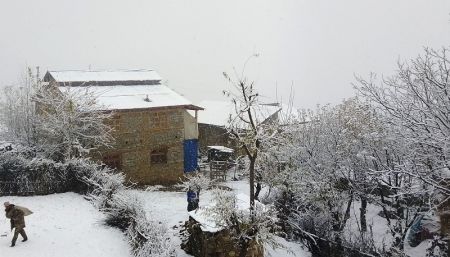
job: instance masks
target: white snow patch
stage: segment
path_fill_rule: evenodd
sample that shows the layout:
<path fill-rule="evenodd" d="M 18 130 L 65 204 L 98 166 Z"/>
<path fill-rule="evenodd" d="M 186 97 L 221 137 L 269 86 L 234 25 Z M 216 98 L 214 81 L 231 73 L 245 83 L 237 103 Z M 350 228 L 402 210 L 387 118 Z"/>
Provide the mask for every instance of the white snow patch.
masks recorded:
<path fill-rule="evenodd" d="M 378 248 L 382 248 L 384 244 L 385 245 L 390 245 L 393 239 L 391 234 L 389 232 L 388 224 L 385 218 L 378 215 L 382 210 L 382 208 L 373 204 L 369 203 L 367 206 L 366 218 L 368 229 L 372 229 L 374 242 Z M 347 233 L 349 233 L 356 238 L 360 238 L 360 230 L 359 226 L 360 222 L 359 209 L 361 204 L 360 201 L 354 201 L 351 208 L 351 215 L 348 221 L 347 229 Z"/>
<path fill-rule="evenodd" d="M 266 246 L 265 249 L 265 256 L 278 257 L 310 257 L 311 253 L 300 244 L 292 242 L 289 242 L 282 238 L 278 237 L 275 239 L 286 248 L 284 249 L 273 249 L 270 247 Z"/>
<path fill-rule="evenodd" d="M 27 207 L 34 212 L 32 215 L 25 217 L 26 225 L 25 230 L 29 237 L 29 241 L 22 243 L 20 235 L 15 247 L 9 247 L 11 241 L 12 235 L 9 228 L 9 222 L 2 213 L 0 221 L 0 234 L 8 233 L 8 237 L 0 237 L 0 256 L 15 257 L 29 256 L 38 257 L 117 257 L 126 257 L 131 255 L 127 241 L 123 234 L 117 229 L 109 227 L 103 224 L 104 215 L 100 212 L 80 195 L 73 193 L 65 193 L 43 196 L 21 197 L 0 197 L 0 202 L 10 201 L 10 202 L 18 205 Z"/>
<path fill-rule="evenodd" d="M 412 247 L 408 244 L 410 243 L 405 242 L 404 246 L 404 250 L 407 255 L 410 256 L 414 257 L 417 256 L 417 257 L 422 256 L 426 256 L 426 254 L 427 248 L 428 248 L 431 241 L 432 240 L 425 240 L 415 247 Z"/>

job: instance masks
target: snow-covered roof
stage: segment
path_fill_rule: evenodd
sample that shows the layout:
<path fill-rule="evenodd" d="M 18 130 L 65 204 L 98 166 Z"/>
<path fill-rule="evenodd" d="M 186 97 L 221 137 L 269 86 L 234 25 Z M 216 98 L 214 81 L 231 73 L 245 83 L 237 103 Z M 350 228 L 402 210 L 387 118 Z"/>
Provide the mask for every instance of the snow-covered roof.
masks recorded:
<path fill-rule="evenodd" d="M 56 82 L 90 82 L 95 81 L 99 82 L 112 81 L 161 81 L 161 78 L 157 72 L 153 70 L 145 69 L 140 69 L 138 70 L 126 70 L 104 71 L 94 71 L 78 70 L 56 71 L 48 71 L 49 74 L 54 78 Z"/>
<path fill-rule="evenodd" d="M 230 114 L 235 115 L 234 105 L 229 101 L 223 101 L 206 100 L 197 104 L 205 109 L 198 117 L 199 123 L 214 125 L 219 126 L 226 126 L 230 117 Z M 254 112 L 259 123 L 264 121 L 281 110 L 280 106 L 263 105 L 259 105 L 254 108 Z"/>
<path fill-rule="evenodd" d="M 162 107 L 177 107 L 182 106 L 187 109 L 193 109 L 197 110 L 202 108 L 195 106 L 188 100 L 168 87 L 160 84 L 161 78 L 156 71 L 148 69 L 141 69 L 137 70 L 92 71 L 75 70 L 61 71 L 48 71 L 43 80 L 51 82 L 53 79 L 57 82 L 58 89 L 62 92 L 81 90 L 90 92 L 96 99 L 100 110 L 112 110 L 135 109 Z"/>
<path fill-rule="evenodd" d="M 124 85 L 102 86 L 72 87 L 58 87 L 59 90 L 64 93 L 70 90 L 86 90 L 92 93 L 96 98 L 100 109 L 105 110 L 137 109 L 146 108 L 181 106 L 196 109 L 194 105 L 188 100 L 165 85 L 158 84 L 156 85 Z"/>

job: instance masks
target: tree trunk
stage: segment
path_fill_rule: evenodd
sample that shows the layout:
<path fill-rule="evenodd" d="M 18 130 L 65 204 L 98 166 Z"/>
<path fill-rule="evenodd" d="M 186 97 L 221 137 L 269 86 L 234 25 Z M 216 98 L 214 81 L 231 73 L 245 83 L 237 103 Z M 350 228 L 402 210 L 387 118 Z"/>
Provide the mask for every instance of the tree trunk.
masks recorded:
<path fill-rule="evenodd" d="M 259 195 L 261 191 L 262 188 L 261 183 L 257 182 L 256 184 L 256 188 L 255 197 L 254 196 L 255 200 L 259 200 Z"/>
<path fill-rule="evenodd" d="M 360 214 L 361 232 L 366 232 L 367 230 L 367 222 L 366 218 L 367 208 L 367 199 L 365 196 L 361 196 L 361 201 Z"/>
<path fill-rule="evenodd" d="M 255 164 L 256 158 L 252 157 L 250 157 L 249 177 L 250 189 L 250 210 L 252 211 L 254 210 L 255 200 Z M 252 216 L 253 218 L 253 215 Z"/>

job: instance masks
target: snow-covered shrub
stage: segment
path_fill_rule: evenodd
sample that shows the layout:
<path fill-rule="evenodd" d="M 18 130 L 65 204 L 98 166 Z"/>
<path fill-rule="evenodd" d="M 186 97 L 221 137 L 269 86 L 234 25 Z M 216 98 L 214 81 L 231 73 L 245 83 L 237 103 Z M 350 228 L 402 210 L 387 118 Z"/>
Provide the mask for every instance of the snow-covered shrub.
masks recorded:
<path fill-rule="evenodd" d="M 448 256 L 448 247 L 449 247 L 446 241 L 446 239 L 438 236 L 436 236 L 431 240 L 430 241 L 426 251 L 427 252 L 426 257 L 444 257 Z"/>
<path fill-rule="evenodd" d="M 214 204 L 204 208 L 205 214 L 210 218 L 206 220 L 215 223 L 215 226 L 226 229 L 239 247 L 241 256 L 245 256 L 245 254 L 252 243 L 256 243 L 259 245 L 268 245 L 273 248 L 281 248 L 282 246 L 275 239 L 276 232 L 279 231 L 277 213 L 274 206 L 262 204 L 256 200 L 253 210 L 250 210 L 250 204 L 247 199 L 248 196 L 242 195 L 238 197 L 231 191 L 216 189 L 213 192 Z"/>
<path fill-rule="evenodd" d="M 100 194 L 99 197 L 93 197 L 94 201 L 107 216 L 105 221 L 109 225 L 120 228 L 126 235 L 135 257 L 168 257 L 175 256 L 175 249 L 166 224 L 154 218 L 147 218 L 146 212 L 143 208 L 143 202 L 131 191 L 121 189 L 110 195 L 108 190 L 99 190 Z"/>
<path fill-rule="evenodd" d="M 136 257 L 169 257 L 176 256 L 175 251 L 175 246 L 171 239 L 167 224 L 161 222 L 154 219 L 148 219 L 143 216 L 137 216 L 133 221 L 127 232 L 127 235 L 130 243 L 133 247 L 133 252 Z"/>
<path fill-rule="evenodd" d="M 135 257 L 168 257 L 175 256 L 175 249 L 170 237 L 168 229 L 165 223 L 159 221 L 153 217 L 148 218 L 143 207 L 143 202 L 131 191 L 125 185 L 125 178 L 123 174 L 110 169 L 87 160 L 75 159 L 66 163 L 73 171 L 74 169 L 76 178 L 82 183 L 78 189 L 86 193 L 87 198 L 101 211 L 106 214 L 105 224 L 121 229 L 126 235 Z"/>
<path fill-rule="evenodd" d="M 71 191 L 73 190 L 74 180 L 64 165 L 45 158 L 34 158 L 16 151 L 0 152 L 0 194 L 9 195 L 45 194 Z"/>
<path fill-rule="evenodd" d="M 188 174 L 183 177 L 180 184 L 182 188 L 186 191 L 191 190 L 198 192 L 199 192 L 206 189 L 211 185 L 211 181 L 210 178 L 203 173 L 195 172 L 191 173 L 193 174 Z"/>
<path fill-rule="evenodd" d="M 125 175 L 112 169 L 107 166 L 97 163 L 87 159 L 72 159 L 65 164 L 71 172 L 81 184 L 79 184 L 77 190 L 81 193 L 88 193 L 88 196 L 95 197 L 98 208 L 102 208 L 107 205 L 107 201 L 115 192 L 126 189 L 125 182 Z"/>

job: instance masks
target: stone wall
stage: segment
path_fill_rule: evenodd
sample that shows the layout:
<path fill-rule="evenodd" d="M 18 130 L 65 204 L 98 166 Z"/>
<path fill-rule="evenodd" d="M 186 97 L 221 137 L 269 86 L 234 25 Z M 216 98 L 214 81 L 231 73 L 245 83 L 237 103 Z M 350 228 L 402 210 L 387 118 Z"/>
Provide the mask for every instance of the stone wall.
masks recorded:
<path fill-rule="evenodd" d="M 180 108 L 176 109 L 174 108 L 168 109 L 160 109 L 134 110 L 116 112 L 113 118 L 110 122 L 114 130 L 113 135 L 116 140 L 115 145 L 109 149 L 103 149 L 97 153 L 96 157 L 103 160 L 108 159 L 110 160 L 115 159 L 118 164 L 118 168 L 123 171 L 130 180 L 139 184 L 172 184 L 179 181 L 179 177 L 183 176 L 184 160 L 183 152 L 184 128 L 183 114 L 185 110 Z M 160 151 L 167 152 L 166 159 L 157 163 L 151 161 L 151 155 L 152 151 Z"/>
<path fill-rule="evenodd" d="M 182 244 L 182 249 L 186 251 L 186 253 L 190 254 L 196 257 L 238 257 L 240 253 L 237 242 L 231 237 L 227 230 L 224 230 L 214 233 L 202 231 L 198 222 L 191 218 L 184 224 L 184 231 L 188 236 Z M 255 244 L 257 243 L 252 241 L 245 257 L 264 257 L 264 249 L 261 245 Z"/>
<path fill-rule="evenodd" d="M 235 150 L 238 150 L 235 143 L 233 139 L 231 139 L 227 131 L 224 127 L 213 125 L 200 123 L 198 124 L 199 136 L 199 147 L 203 154 L 207 151 L 207 146 L 216 145 L 226 146 L 227 147 Z"/>

